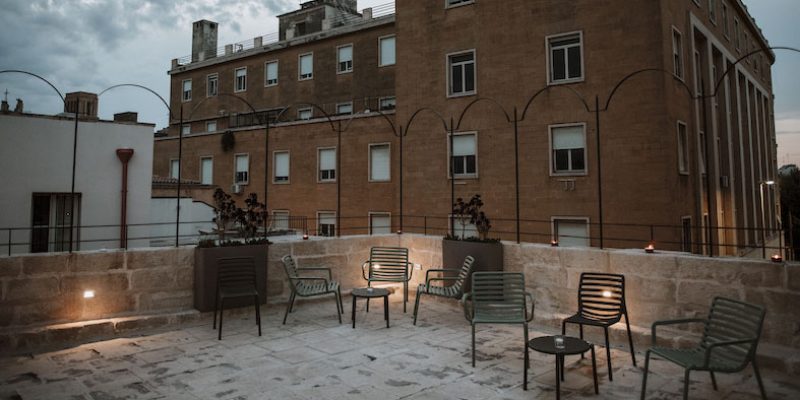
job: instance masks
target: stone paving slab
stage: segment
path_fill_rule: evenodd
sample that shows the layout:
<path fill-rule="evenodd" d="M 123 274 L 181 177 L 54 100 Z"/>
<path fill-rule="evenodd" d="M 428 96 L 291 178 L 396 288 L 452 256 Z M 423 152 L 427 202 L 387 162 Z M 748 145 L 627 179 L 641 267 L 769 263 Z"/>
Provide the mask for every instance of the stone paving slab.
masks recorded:
<path fill-rule="evenodd" d="M 351 328 L 348 308 L 341 325 L 327 304 L 305 303 L 297 304 L 285 325 L 281 325 L 284 308 L 274 305 L 262 311 L 263 335 L 259 337 L 252 312 L 234 313 L 226 319 L 221 342 L 207 317 L 195 325 L 140 336 L 102 341 L 53 352 L 0 359 L 0 400 L 11 399 L 179 399 L 239 399 L 333 400 L 338 399 L 555 399 L 555 376 L 553 356 L 530 351 L 529 391 L 522 390 L 523 344 L 522 327 L 480 325 L 477 330 L 476 367 L 471 366 L 470 329 L 457 302 L 425 302 L 417 326 L 412 325 L 411 307 L 404 315 L 400 296 L 391 296 L 391 328 L 386 329 L 381 307 L 368 313 L 359 303 L 356 329 Z M 605 348 L 596 346 L 600 395 L 594 395 L 590 360 L 574 356 L 566 359 L 566 380 L 562 385 L 563 399 L 636 399 L 640 394 L 642 369 L 631 365 L 630 354 L 617 348 L 611 349 L 614 381 L 608 381 Z M 691 398 L 745 400 L 761 398 L 751 368 L 737 374 L 717 374 L 720 391 L 712 390 L 708 374 L 696 373 L 691 376 Z M 679 399 L 682 388 L 682 369 L 654 358 L 648 383 L 648 399 Z M 800 399 L 800 384 L 795 378 L 772 371 L 763 372 L 769 399 Z M 542 327 L 531 326 L 529 338 L 553 333 Z M 641 352 L 637 358 L 641 364 L 645 360 Z"/>

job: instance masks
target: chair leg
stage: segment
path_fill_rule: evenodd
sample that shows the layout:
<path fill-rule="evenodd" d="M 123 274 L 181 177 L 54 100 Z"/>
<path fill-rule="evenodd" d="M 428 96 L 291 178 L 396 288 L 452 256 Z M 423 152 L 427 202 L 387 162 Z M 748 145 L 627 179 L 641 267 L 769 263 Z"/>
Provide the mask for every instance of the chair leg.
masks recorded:
<path fill-rule="evenodd" d="M 337 292 L 339 304 L 340 313 L 344 313 L 342 298 L 341 292 L 341 288 L 339 287 L 337 287 Z"/>
<path fill-rule="evenodd" d="M 691 370 L 686 368 L 684 380 L 683 399 L 688 400 L 688 391 L 689 387 L 690 375 Z"/>
<path fill-rule="evenodd" d="M 649 348 L 646 352 L 644 369 L 642 383 L 641 396 L 641 400 L 645 400 L 646 386 L 647 382 L 647 378 L 649 367 L 650 353 L 651 355 Z"/>
<path fill-rule="evenodd" d="M 286 323 L 286 320 L 291 308 L 295 298 L 295 292 L 293 291 L 290 296 L 290 299 L 287 305 L 287 306 L 283 320 L 283 325 L 287 324 Z"/>
<path fill-rule="evenodd" d="M 214 312 L 212 328 L 216 330 L 217 314 L 219 307 L 219 295 L 217 292 L 215 295 L 214 308 Z"/>
<path fill-rule="evenodd" d="M 367 296 L 366 303 L 366 311 L 368 314 L 369 310 L 370 298 L 368 297 Z M 368 281 L 368 288 L 371 287 L 371 282 Z"/>
<path fill-rule="evenodd" d="M 260 300 L 258 295 L 255 296 L 255 298 L 256 321 L 258 328 L 258 336 L 262 336 L 261 320 L 260 311 Z"/>
<path fill-rule="evenodd" d="M 633 366 L 637 366 L 633 341 L 632 339 L 632 335 L 629 322 L 629 318 L 626 310 L 624 314 L 625 318 L 627 331 L 629 342 L 630 349 L 633 365 Z"/>
<path fill-rule="evenodd" d="M 717 384 L 714 373 L 713 371 L 709 371 L 713 388 L 716 392 L 718 389 Z"/>
<path fill-rule="evenodd" d="M 342 314 L 340 311 L 340 307 L 339 294 L 336 292 L 334 292 L 335 300 L 337 311 L 336 313 L 338 318 L 339 324 L 343 323 L 342 322 L 341 316 Z"/>
<path fill-rule="evenodd" d="M 608 369 L 609 381 L 613 381 L 612 369 L 611 362 L 611 355 L 609 342 L 608 327 L 604 327 L 605 345 L 606 346 L 607 360 Z"/>
<path fill-rule="evenodd" d="M 561 334 L 564 335 L 565 335 L 565 333 L 566 321 L 562 321 L 562 329 Z"/>
<path fill-rule="evenodd" d="M 218 340 L 221 340 L 221 336 L 223 324 L 223 319 L 224 303 L 224 299 L 221 299 L 220 302 L 219 324 L 218 336 Z"/>
<path fill-rule="evenodd" d="M 418 310 L 422 293 L 422 291 L 418 289 L 416 296 L 415 305 L 413 315 L 413 325 L 416 325 L 418 313 Z"/>
<path fill-rule="evenodd" d="M 472 366 L 475 367 L 476 362 L 475 349 L 475 323 L 471 324 L 472 336 Z"/>
<path fill-rule="evenodd" d="M 765 390 L 761 376 L 754 357 L 752 361 L 752 364 L 759 388 L 761 396 L 763 400 L 767 400 L 767 398 Z"/>
<path fill-rule="evenodd" d="M 404 282 L 404 305 L 403 303 L 404 308 L 404 312 L 405 314 L 407 309 L 408 293 L 408 281 Z"/>
<path fill-rule="evenodd" d="M 583 329 L 583 325 L 581 324 L 579 324 L 579 336 L 582 341 L 584 337 Z M 584 353 L 580 353 L 581 359 L 584 359 L 585 356 Z"/>
<path fill-rule="evenodd" d="M 524 355 L 524 373 L 523 386 L 523 390 L 527 390 L 527 373 L 529 366 L 529 356 L 527 344 L 528 344 L 528 325 L 523 323 L 524 331 L 524 341 L 523 346 L 525 352 Z"/>

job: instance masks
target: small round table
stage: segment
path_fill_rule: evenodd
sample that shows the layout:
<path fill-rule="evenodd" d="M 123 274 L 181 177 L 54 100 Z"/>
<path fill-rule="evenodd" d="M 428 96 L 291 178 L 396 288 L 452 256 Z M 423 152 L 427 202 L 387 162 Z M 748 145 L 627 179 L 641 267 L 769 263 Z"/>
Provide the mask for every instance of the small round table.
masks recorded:
<path fill-rule="evenodd" d="M 351 291 L 352 299 L 352 327 L 355 328 L 356 303 L 356 299 L 360 297 L 368 299 L 372 298 L 383 297 L 384 301 L 384 316 L 386 323 L 386 327 L 389 328 L 389 306 L 388 302 L 389 290 L 382 288 L 356 288 Z"/>
<path fill-rule="evenodd" d="M 555 348 L 555 336 L 542 336 L 528 341 L 525 351 L 524 381 L 523 388 L 527 391 L 527 373 L 529 361 L 528 350 L 532 349 L 541 353 L 550 354 L 555 355 L 556 367 L 556 399 L 560 399 L 560 381 L 564 381 L 564 356 L 582 354 L 587 351 L 591 351 L 595 394 L 599 394 L 597 376 L 594 345 L 578 338 L 567 336 L 560 336 L 564 339 L 564 344 L 563 348 Z"/>

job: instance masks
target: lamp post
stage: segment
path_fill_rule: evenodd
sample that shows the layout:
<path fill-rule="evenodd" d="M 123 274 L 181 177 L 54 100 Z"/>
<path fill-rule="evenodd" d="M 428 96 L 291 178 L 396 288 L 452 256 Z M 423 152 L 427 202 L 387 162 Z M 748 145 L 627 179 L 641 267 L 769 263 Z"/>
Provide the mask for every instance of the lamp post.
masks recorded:
<path fill-rule="evenodd" d="M 760 205 L 761 209 L 761 231 L 762 253 L 762 258 L 766 258 L 766 233 L 765 235 L 766 227 L 766 216 L 764 200 L 764 186 L 773 186 L 776 181 L 770 180 L 759 182 Z"/>

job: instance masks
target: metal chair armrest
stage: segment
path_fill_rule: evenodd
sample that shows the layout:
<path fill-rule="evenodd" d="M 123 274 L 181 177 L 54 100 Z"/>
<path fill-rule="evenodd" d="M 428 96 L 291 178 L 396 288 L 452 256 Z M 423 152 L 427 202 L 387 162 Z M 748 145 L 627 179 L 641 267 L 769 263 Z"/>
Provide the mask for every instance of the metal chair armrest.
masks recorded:
<path fill-rule="evenodd" d="M 328 279 L 332 281 L 332 273 L 330 268 L 318 267 L 309 267 L 305 268 L 297 268 L 298 271 L 326 271 L 328 274 Z"/>
<path fill-rule="evenodd" d="M 364 279 L 365 280 L 369 280 L 369 277 L 368 279 L 366 269 L 368 266 L 370 261 L 365 261 L 362 265 L 361 270 L 362 268 L 362 275 Z"/>
<path fill-rule="evenodd" d="M 525 304 L 525 308 L 526 320 L 527 322 L 531 322 L 533 320 L 534 316 L 535 303 L 532 294 L 531 294 L 527 292 L 526 291 L 525 296 L 530 299 L 531 305 L 530 311 L 530 316 L 528 316 L 527 309 L 527 301 Z"/>
<path fill-rule="evenodd" d="M 429 276 L 431 272 L 435 272 L 437 273 L 441 272 L 442 273 L 450 271 L 451 272 L 458 272 L 461 270 L 453 269 L 430 269 L 426 271 L 426 283 L 429 279 Z"/>
<path fill-rule="evenodd" d="M 306 281 L 322 281 L 325 283 L 325 287 L 329 287 L 329 280 L 324 278 L 316 277 L 293 277 L 295 278 L 291 278 L 291 280 Z"/>
<path fill-rule="evenodd" d="M 656 330 L 657 326 L 666 325 L 671 325 L 687 323 L 706 323 L 707 321 L 706 319 L 696 318 L 691 318 L 687 319 L 681 319 L 667 320 L 657 321 L 653 323 L 651 328 L 652 332 L 651 334 L 652 338 L 652 346 L 655 346 L 657 337 L 656 334 Z"/>
<path fill-rule="evenodd" d="M 472 322 L 474 315 L 474 309 L 473 307 L 469 307 L 467 304 L 471 295 L 470 293 L 465 293 L 460 301 L 462 302 L 464 309 L 464 314 L 467 321 Z"/>
<path fill-rule="evenodd" d="M 426 279 L 426 291 L 429 290 L 431 282 L 438 281 L 455 281 L 459 279 L 456 277 L 433 277 L 435 278 L 430 278 Z"/>
<path fill-rule="evenodd" d="M 410 281 L 412 277 L 414 268 L 413 265 L 414 264 L 410 262 L 406 262 L 406 271 L 407 281 Z"/>
<path fill-rule="evenodd" d="M 704 367 L 708 368 L 709 366 L 711 356 L 714 349 L 720 347 L 727 346 L 744 344 L 758 341 L 758 338 L 750 338 L 746 339 L 735 340 L 716 342 L 711 344 L 706 348 L 704 360 Z"/>

